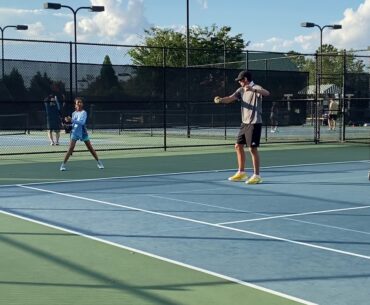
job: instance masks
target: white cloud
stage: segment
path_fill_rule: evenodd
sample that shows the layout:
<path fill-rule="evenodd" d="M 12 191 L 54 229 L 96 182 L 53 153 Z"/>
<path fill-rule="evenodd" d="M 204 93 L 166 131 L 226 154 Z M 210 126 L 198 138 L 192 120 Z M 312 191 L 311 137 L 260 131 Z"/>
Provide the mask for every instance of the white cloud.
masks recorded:
<path fill-rule="evenodd" d="M 198 1 L 202 7 L 204 9 L 208 9 L 208 0 L 198 0 Z"/>
<path fill-rule="evenodd" d="M 333 30 L 329 28 L 325 28 L 323 31 L 323 44 L 331 44 L 339 49 L 365 49 L 370 45 L 370 41 L 368 38 L 368 33 L 370 33 L 370 0 L 365 0 L 357 9 L 349 8 L 344 11 L 342 20 L 339 20 L 330 22 L 330 24 L 341 24 L 343 29 L 337 30 Z M 320 32 L 318 28 L 313 28 L 310 33 L 307 28 L 308 34 L 296 36 L 292 39 L 283 39 L 274 37 L 261 42 L 255 42 L 250 45 L 249 49 L 254 50 L 288 51 L 293 50 L 301 52 L 313 53 L 318 49 L 320 38 Z"/>
<path fill-rule="evenodd" d="M 273 37 L 263 42 L 253 42 L 249 45 L 248 49 L 253 50 L 259 50 L 264 51 L 268 50 L 278 52 L 292 50 L 295 44 L 295 42 L 291 40 L 285 40 L 277 37 Z"/>
<path fill-rule="evenodd" d="M 4 8 L 0 8 L 0 15 L 4 18 L 6 18 L 6 16 L 10 16 L 8 17 L 13 18 L 16 16 L 27 16 L 30 14 L 39 14 L 44 10 L 40 9 L 34 9 L 30 10 L 24 9 Z"/>
<path fill-rule="evenodd" d="M 109 43 L 110 42 L 128 44 L 138 43 L 140 41 L 139 36 L 143 31 L 151 26 L 144 15 L 144 7 L 143 0 L 91 0 L 91 5 L 99 5 L 105 7 L 105 12 L 85 14 L 77 19 L 78 41 L 96 41 L 96 37 L 99 36 L 99 42 Z M 70 35 L 73 35 L 74 26 L 72 21 L 65 23 L 64 31 Z"/>
<path fill-rule="evenodd" d="M 91 12 L 84 10 L 79 11 L 77 15 L 77 39 L 81 42 L 96 42 L 126 44 L 137 44 L 141 42 L 140 35 L 151 26 L 144 14 L 145 14 L 144 0 L 90 0 L 91 5 L 100 5 L 105 7 L 105 11 L 97 13 Z M 34 39 L 57 40 L 68 41 L 73 40 L 74 34 L 74 29 L 73 14 L 68 10 L 46 10 L 42 8 L 38 9 L 24 9 L 0 8 L 0 19 L 6 24 L 17 24 L 22 20 L 28 20 L 29 30 L 21 34 Z M 19 33 L 13 33 L 12 36 L 18 37 Z M 64 30 L 58 31 L 61 26 Z M 49 23 L 52 18 L 52 24 Z"/>
<path fill-rule="evenodd" d="M 48 38 L 45 36 L 43 36 L 45 29 L 41 21 L 39 21 L 40 17 L 44 10 L 42 9 L 26 9 L 4 8 L 0 8 L 0 18 L 4 25 L 13 25 L 24 24 L 28 26 L 28 30 L 24 31 L 11 31 L 13 32 L 8 34 L 5 36 L 12 38 L 22 38 L 43 39 Z"/>
<path fill-rule="evenodd" d="M 351 8 L 345 10 L 342 19 L 335 23 L 342 24 L 342 30 L 329 30 L 325 33 L 327 38 L 326 41 L 340 48 L 351 49 L 360 49 L 367 48 L 370 43 L 369 37 L 370 27 L 370 0 L 365 0 L 355 11 Z"/>
<path fill-rule="evenodd" d="M 0 18 L 3 25 L 12 25 L 25 24 L 29 26 L 28 31 L 22 31 L 22 35 L 20 36 L 28 35 L 26 36 L 31 36 L 30 31 L 35 30 L 41 26 L 41 23 L 39 22 L 33 24 L 28 21 L 37 18 L 39 18 L 39 16 L 42 12 L 42 10 L 40 9 L 27 10 L 27 9 L 2 8 L 0 8 L 0 9 Z M 14 34 L 11 35 L 14 36 Z"/>
<path fill-rule="evenodd" d="M 26 31 L 25 32 L 26 35 L 30 37 L 40 37 L 44 35 L 45 29 L 42 23 L 38 21 L 38 22 L 32 24 L 28 24 L 28 30 Z"/>

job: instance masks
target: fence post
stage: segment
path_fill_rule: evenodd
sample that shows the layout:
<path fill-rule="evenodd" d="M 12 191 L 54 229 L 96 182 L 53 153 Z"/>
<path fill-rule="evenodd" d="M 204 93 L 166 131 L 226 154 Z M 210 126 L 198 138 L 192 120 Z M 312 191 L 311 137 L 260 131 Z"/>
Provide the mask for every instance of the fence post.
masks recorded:
<path fill-rule="evenodd" d="M 247 71 L 249 67 L 249 52 L 247 49 L 246 54 L 246 64 L 245 67 Z"/>
<path fill-rule="evenodd" d="M 224 47 L 224 58 L 223 75 L 223 80 L 224 84 L 223 85 L 224 89 L 223 92 L 223 96 L 226 96 L 226 50 Z M 224 104 L 223 106 L 224 116 L 224 140 L 228 139 L 227 138 L 227 110 L 226 105 L 228 104 Z"/>
<path fill-rule="evenodd" d="M 190 91 L 189 85 L 190 81 L 189 80 L 189 68 L 190 67 L 186 66 L 186 102 L 185 106 L 186 112 L 187 133 L 187 138 L 190 138 L 191 131 L 190 122 L 190 113 L 189 96 L 189 89 Z"/>
<path fill-rule="evenodd" d="M 340 99 L 341 103 L 341 107 L 340 107 L 342 114 L 341 121 L 342 128 L 341 139 L 340 139 L 343 143 L 345 140 L 346 118 L 347 111 L 346 106 L 345 95 L 346 97 L 346 76 L 347 72 L 346 57 L 346 50 L 344 50 L 343 53 L 343 71 L 342 75 L 343 79 L 342 84 L 342 93 Z"/>
<path fill-rule="evenodd" d="M 69 78 L 70 82 L 69 81 L 70 91 L 70 102 L 72 106 L 73 104 L 73 88 L 72 90 L 73 83 L 73 79 L 72 81 L 73 75 L 73 57 L 72 42 L 69 42 L 70 50 L 70 68 L 69 70 L 70 74 Z"/>
<path fill-rule="evenodd" d="M 314 116 L 314 144 L 318 144 L 320 140 L 320 126 L 319 109 L 320 89 L 320 82 L 321 72 L 322 71 L 318 72 L 319 67 L 318 58 L 318 52 L 316 52 L 315 55 L 315 64 L 316 72 L 315 87 Z"/>
<path fill-rule="evenodd" d="M 164 47 L 162 48 L 163 64 L 163 120 L 164 144 L 164 151 L 168 150 L 167 149 L 167 112 L 166 93 L 166 48 Z"/>

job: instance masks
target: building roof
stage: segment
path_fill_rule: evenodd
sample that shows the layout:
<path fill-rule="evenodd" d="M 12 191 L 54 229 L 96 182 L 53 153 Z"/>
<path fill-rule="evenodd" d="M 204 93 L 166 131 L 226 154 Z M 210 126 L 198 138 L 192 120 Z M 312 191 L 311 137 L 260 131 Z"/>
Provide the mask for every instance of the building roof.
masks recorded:
<path fill-rule="evenodd" d="M 321 85 L 320 86 L 320 94 L 340 94 L 342 90 L 341 88 L 334 84 L 323 84 Z M 316 85 L 309 85 L 298 92 L 298 94 L 314 95 L 316 92 Z"/>

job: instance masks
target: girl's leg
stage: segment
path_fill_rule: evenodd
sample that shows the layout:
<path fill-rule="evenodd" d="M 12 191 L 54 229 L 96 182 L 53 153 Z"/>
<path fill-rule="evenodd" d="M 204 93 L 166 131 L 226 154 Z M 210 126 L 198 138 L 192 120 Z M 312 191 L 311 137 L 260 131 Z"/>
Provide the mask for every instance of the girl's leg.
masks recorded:
<path fill-rule="evenodd" d="M 92 146 L 90 140 L 84 142 L 86 146 L 97 162 L 98 161 L 99 161 L 98 157 L 96 152 Z"/>
<path fill-rule="evenodd" d="M 72 155 L 73 152 L 76 144 L 76 140 L 71 139 L 69 148 L 65 156 L 63 163 L 66 163 L 71 155 Z"/>

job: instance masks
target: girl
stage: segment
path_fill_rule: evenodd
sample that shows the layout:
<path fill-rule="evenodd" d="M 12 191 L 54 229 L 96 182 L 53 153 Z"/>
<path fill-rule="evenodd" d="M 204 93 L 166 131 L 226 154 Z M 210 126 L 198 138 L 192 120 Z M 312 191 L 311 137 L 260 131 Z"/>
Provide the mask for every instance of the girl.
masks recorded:
<path fill-rule="evenodd" d="M 66 117 L 65 120 L 66 122 L 70 122 L 72 125 L 70 144 L 69 148 L 66 154 L 63 162 L 60 167 L 60 171 L 65 171 L 66 167 L 65 165 L 72 154 L 74 150 L 77 141 L 79 140 L 84 142 L 86 146 L 97 162 L 97 167 L 102 170 L 104 167 L 102 163 L 99 159 L 94 149 L 91 144 L 87 131 L 85 124 L 87 119 L 87 114 L 85 110 L 83 110 L 83 102 L 82 98 L 78 97 L 75 100 L 75 109 L 76 111 L 72 113 L 72 117 Z"/>

